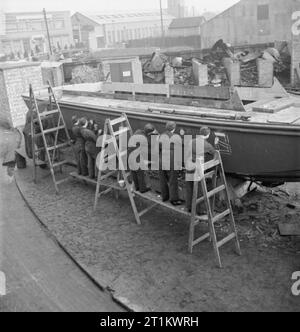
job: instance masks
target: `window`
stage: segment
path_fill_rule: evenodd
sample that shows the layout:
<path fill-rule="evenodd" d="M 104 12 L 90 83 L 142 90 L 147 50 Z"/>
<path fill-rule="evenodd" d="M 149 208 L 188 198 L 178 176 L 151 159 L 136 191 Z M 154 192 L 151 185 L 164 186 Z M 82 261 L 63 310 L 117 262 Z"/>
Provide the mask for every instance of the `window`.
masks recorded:
<path fill-rule="evenodd" d="M 257 19 L 260 20 L 268 20 L 269 18 L 269 5 L 259 5 L 257 9 Z"/>
<path fill-rule="evenodd" d="M 104 48 L 105 46 L 104 37 L 97 37 L 97 48 Z"/>
<path fill-rule="evenodd" d="M 65 24 L 63 20 L 59 20 L 54 22 L 54 27 L 56 30 L 63 29 L 65 26 Z"/>

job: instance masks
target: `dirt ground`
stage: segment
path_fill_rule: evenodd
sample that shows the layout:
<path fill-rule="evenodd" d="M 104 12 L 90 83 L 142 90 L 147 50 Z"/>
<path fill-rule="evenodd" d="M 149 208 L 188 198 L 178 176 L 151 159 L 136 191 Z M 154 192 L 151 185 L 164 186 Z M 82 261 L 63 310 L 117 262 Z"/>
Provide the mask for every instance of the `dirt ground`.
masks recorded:
<path fill-rule="evenodd" d="M 0 296 L 0 312 L 80 312 L 84 311 L 101 312 L 116 312 L 125 311 L 122 307 L 115 303 L 108 292 L 104 292 L 91 281 L 53 240 L 52 236 L 41 226 L 24 201 L 19 192 L 14 181 L 14 165 L 2 166 L 3 160 L 9 161 L 14 158 L 14 150 L 17 144 L 16 139 L 16 133 L 0 128 L 0 271 L 4 271 L 6 278 L 6 296 Z"/>
<path fill-rule="evenodd" d="M 53 186 L 48 171 L 39 170 L 40 180 L 37 185 L 33 185 L 31 167 L 17 172 L 17 183 L 26 200 L 43 223 L 66 249 L 100 284 L 114 292 L 115 297 L 136 311 L 186 311 L 190 312 L 209 311 L 300 311 L 300 298 L 291 295 L 292 273 L 300 270 L 300 238 L 281 237 L 278 232 L 278 222 L 293 220 L 299 221 L 300 211 L 296 209 L 290 209 L 285 205 L 289 202 L 299 201 L 299 184 L 250 194 L 244 200 L 244 211 L 240 213 L 236 212 L 236 219 L 240 235 L 243 257 L 238 257 L 233 250 L 233 245 L 229 245 L 221 249 L 224 270 L 216 268 L 213 251 L 210 242 L 204 243 L 196 247 L 193 255 L 188 254 L 187 248 L 188 232 L 188 220 L 162 208 L 157 209 L 144 217 L 142 226 L 136 226 L 129 201 L 125 194 L 117 201 L 111 194 L 102 198 L 95 214 L 93 210 L 94 188 L 72 180 L 63 185 L 59 196 L 55 196 Z M 220 234 L 226 232 L 227 226 L 219 224 L 217 229 Z M 145 207 L 145 203 L 139 201 L 139 208 Z M 74 170 L 66 167 L 65 172 Z"/>

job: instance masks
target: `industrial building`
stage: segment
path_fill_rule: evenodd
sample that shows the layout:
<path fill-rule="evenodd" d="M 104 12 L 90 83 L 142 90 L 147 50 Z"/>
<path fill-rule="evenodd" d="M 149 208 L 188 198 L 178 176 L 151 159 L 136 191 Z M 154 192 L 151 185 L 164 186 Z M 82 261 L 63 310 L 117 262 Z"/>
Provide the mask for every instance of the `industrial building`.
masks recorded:
<path fill-rule="evenodd" d="M 174 37 L 183 37 L 194 36 L 198 35 L 200 39 L 200 37 L 202 24 L 205 22 L 205 18 L 203 16 L 199 16 L 197 17 L 193 17 L 177 18 L 173 20 L 169 27 L 168 34 L 169 36 Z"/>
<path fill-rule="evenodd" d="M 149 12 L 123 13 L 105 14 L 94 14 L 76 13 L 72 16 L 72 20 L 74 39 L 77 43 L 82 43 L 91 50 L 96 50 L 105 48 L 114 47 L 119 44 L 125 43 L 131 40 L 162 36 L 161 17 L 160 12 Z M 165 12 L 163 13 L 164 29 L 166 32 L 174 17 Z"/>
<path fill-rule="evenodd" d="M 272 43 L 275 41 L 291 41 L 292 13 L 300 9 L 300 2 L 293 0 L 241 0 L 241 1 L 215 17 L 203 24 L 201 35 L 203 48 L 210 48 L 217 40 L 222 39 L 233 46 L 237 46 L 251 44 Z"/>
<path fill-rule="evenodd" d="M 45 20 L 43 12 L 21 12 L 19 13 L 3 13 L 2 18 L 4 19 L 2 35 L 0 34 L 0 53 L 5 54 L 16 53 L 24 54 L 25 50 L 27 52 L 44 53 L 48 52 L 48 41 Z M 70 12 L 66 11 L 57 11 L 53 12 L 47 12 L 47 19 L 49 30 L 51 43 L 53 47 L 60 49 L 73 44 L 72 25 L 71 26 Z"/>

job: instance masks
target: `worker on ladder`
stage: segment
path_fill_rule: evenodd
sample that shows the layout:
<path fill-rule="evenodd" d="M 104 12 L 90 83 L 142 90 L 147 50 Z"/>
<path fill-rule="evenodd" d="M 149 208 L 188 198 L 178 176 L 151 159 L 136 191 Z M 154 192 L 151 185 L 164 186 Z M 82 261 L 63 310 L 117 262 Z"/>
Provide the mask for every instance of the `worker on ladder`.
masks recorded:
<path fill-rule="evenodd" d="M 166 130 L 160 137 L 160 147 L 159 176 L 162 198 L 163 202 L 166 202 L 170 200 L 170 203 L 175 206 L 182 205 L 183 201 L 179 197 L 179 186 L 178 182 L 179 172 L 178 168 L 176 164 L 175 151 L 176 146 L 172 144 L 168 146 L 168 144 L 164 144 L 164 141 L 168 142 L 175 138 L 176 142 L 175 132 L 176 128 L 176 123 L 171 121 L 166 124 Z M 182 140 L 178 134 L 178 141 L 180 142 L 182 151 Z M 179 168 L 182 166 L 180 164 Z"/>
<path fill-rule="evenodd" d="M 88 176 L 88 158 L 85 149 L 85 141 L 81 133 L 81 130 L 85 124 L 85 120 L 83 119 L 78 119 L 78 117 L 77 116 L 73 116 L 72 121 L 73 124 L 72 131 L 74 138 L 75 142 L 74 145 L 74 149 L 76 158 L 78 173 L 78 175 L 87 176 Z"/>
<path fill-rule="evenodd" d="M 99 152 L 100 152 L 96 145 L 98 138 L 103 132 L 99 127 L 99 126 L 94 123 L 90 122 L 86 119 L 82 119 L 84 123 L 82 128 L 81 129 L 81 134 L 85 141 L 85 151 L 87 155 L 88 159 L 88 174 L 90 179 L 95 179 L 96 175 L 96 159 Z"/>
<path fill-rule="evenodd" d="M 146 138 L 148 143 L 148 153 L 147 160 L 143 160 L 147 165 L 145 166 L 149 167 L 152 158 L 151 157 L 151 137 L 154 135 L 158 135 L 158 133 L 155 128 L 152 124 L 148 124 L 143 128 L 145 129 L 140 129 L 135 132 L 133 136 L 141 136 Z M 149 187 L 147 187 L 146 178 L 146 173 L 144 170 L 140 169 L 135 171 L 131 171 L 133 181 L 135 186 L 135 190 L 140 192 L 141 193 L 145 193 L 150 191 L 152 189 Z M 134 149 L 129 148 L 129 153 L 131 153 Z"/>
<path fill-rule="evenodd" d="M 193 177 L 195 173 L 196 169 L 196 159 L 203 157 L 205 163 L 212 160 L 216 157 L 216 151 L 212 145 L 208 141 L 211 134 L 210 128 L 206 127 L 202 127 L 200 130 L 200 135 L 196 138 L 190 141 L 188 149 L 185 156 L 186 164 L 186 208 L 188 212 L 191 212 L 192 206 L 193 193 L 194 185 L 194 181 L 190 181 Z M 197 213 L 201 214 L 201 207 Z M 199 197 L 202 193 L 198 193 Z M 201 190 L 201 188 L 198 189 Z"/>

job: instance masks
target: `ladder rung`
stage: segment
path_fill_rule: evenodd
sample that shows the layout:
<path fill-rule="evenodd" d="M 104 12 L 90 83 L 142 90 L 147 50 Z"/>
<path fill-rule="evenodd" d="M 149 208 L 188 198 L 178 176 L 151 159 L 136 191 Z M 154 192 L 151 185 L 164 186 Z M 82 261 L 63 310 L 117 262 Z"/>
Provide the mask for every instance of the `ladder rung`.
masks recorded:
<path fill-rule="evenodd" d="M 154 204 L 149 207 L 140 212 L 139 211 L 139 216 L 140 218 L 150 211 L 159 204 Z"/>
<path fill-rule="evenodd" d="M 123 128 L 122 129 L 118 131 L 113 133 L 114 136 L 119 136 L 123 134 L 128 132 L 130 129 L 127 127 Z"/>
<path fill-rule="evenodd" d="M 102 176 L 101 177 L 100 181 L 102 181 L 116 174 L 117 172 L 118 171 L 113 171 L 111 172 L 110 172 Z"/>
<path fill-rule="evenodd" d="M 225 185 L 223 185 L 221 186 L 216 188 L 209 192 L 208 191 L 207 197 L 210 198 L 220 192 L 225 190 L 226 189 Z M 197 200 L 197 205 L 203 202 L 204 200 L 205 202 L 205 198 L 204 196 L 198 199 Z"/>
<path fill-rule="evenodd" d="M 209 178 L 215 175 L 216 171 L 214 170 L 215 171 L 211 171 L 209 172 L 204 174 L 205 178 Z"/>
<path fill-rule="evenodd" d="M 208 193 L 208 198 L 209 198 L 216 195 L 216 194 L 225 190 L 226 189 L 225 185 L 222 185 L 214 189 L 209 192 Z"/>
<path fill-rule="evenodd" d="M 43 134 L 46 134 L 58 131 L 66 128 L 64 127 L 66 126 L 61 125 L 63 126 L 60 126 L 53 128 L 42 131 L 45 133 Z"/>
<path fill-rule="evenodd" d="M 69 179 L 70 178 L 66 178 L 58 181 L 56 181 L 56 185 L 59 185 L 64 183 L 68 181 Z"/>
<path fill-rule="evenodd" d="M 49 147 L 47 147 L 48 151 L 51 151 L 56 149 L 60 149 L 71 145 L 70 144 L 68 141 L 67 143 L 63 143 L 55 146 Z"/>
<path fill-rule="evenodd" d="M 58 162 L 53 164 L 52 167 L 55 168 L 68 164 L 68 161 L 65 160 L 65 161 Z"/>
<path fill-rule="evenodd" d="M 126 121 L 126 118 L 125 117 L 122 117 L 118 118 L 114 120 L 110 121 L 111 126 L 114 126 L 115 125 Z"/>
<path fill-rule="evenodd" d="M 217 247 L 219 248 L 226 244 L 232 240 L 236 238 L 236 234 L 234 233 L 233 233 L 229 235 L 225 238 L 217 243 Z"/>
<path fill-rule="evenodd" d="M 107 158 L 104 159 L 107 161 L 109 161 L 115 158 L 118 158 L 118 160 L 126 156 L 127 156 L 128 152 L 126 151 L 124 151 L 118 154 L 114 154 L 110 156 Z"/>
<path fill-rule="evenodd" d="M 228 210 L 227 210 L 220 214 L 215 216 L 213 219 L 213 223 L 215 223 L 229 215 L 230 215 L 231 211 L 229 208 Z"/>
<path fill-rule="evenodd" d="M 105 145 L 108 145 L 115 142 L 116 139 L 115 138 L 111 138 L 106 140 L 105 141 Z"/>
<path fill-rule="evenodd" d="M 98 198 L 100 198 L 100 197 L 109 193 L 113 190 L 113 188 L 109 188 L 103 191 L 98 194 Z"/>
<path fill-rule="evenodd" d="M 193 242 L 193 246 L 195 246 L 200 243 L 204 241 L 205 240 L 210 237 L 210 233 L 206 233 L 206 234 L 202 236 Z"/>
<path fill-rule="evenodd" d="M 44 117 L 59 113 L 59 110 L 57 109 L 53 109 L 55 110 L 48 111 L 41 113 L 39 113 L 40 117 Z"/>
<path fill-rule="evenodd" d="M 218 160 L 213 160 L 208 162 L 204 164 L 204 171 L 206 171 L 217 166 L 221 164 L 221 161 L 217 159 Z"/>

